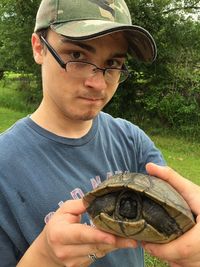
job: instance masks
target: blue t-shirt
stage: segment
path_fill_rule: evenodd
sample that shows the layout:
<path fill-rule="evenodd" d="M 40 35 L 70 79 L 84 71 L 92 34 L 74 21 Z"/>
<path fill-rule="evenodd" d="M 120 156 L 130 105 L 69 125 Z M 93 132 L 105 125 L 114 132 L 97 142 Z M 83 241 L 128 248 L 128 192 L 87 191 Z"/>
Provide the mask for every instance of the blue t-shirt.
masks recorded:
<path fill-rule="evenodd" d="M 125 120 L 121 119 L 116 119 L 105 113 L 102 112 L 94 119 L 92 127 L 86 135 L 78 139 L 60 137 L 42 128 L 36 124 L 28 117 L 22 119 L 15 124 L 0 136 L 0 251 L 1 267 L 14 267 L 35 238 L 39 235 L 45 225 L 62 203 L 69 199 L 73 199 L 82 198 L 86 192 L 90 191 L 103 181 L 113 174 L 120 173 L 125 171 L 146 173 L 145 166 L 147 162 L 153 162 L 161 165 L 165 165 L 165 161 L 160 153 L 146 134 L 136 126 Z M 142 247 L 135 249 L 123 249 L 110 253 L 90 266 L 140 267 L 144 266 Z M 87 214 L 83 214 L 83 223 L 90 223 Z"/>

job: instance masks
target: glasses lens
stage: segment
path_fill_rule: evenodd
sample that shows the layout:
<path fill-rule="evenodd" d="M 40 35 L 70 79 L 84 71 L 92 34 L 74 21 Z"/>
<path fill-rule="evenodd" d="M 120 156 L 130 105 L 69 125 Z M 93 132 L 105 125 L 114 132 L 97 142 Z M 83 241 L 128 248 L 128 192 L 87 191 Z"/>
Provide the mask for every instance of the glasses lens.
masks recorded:
<path fill-rule="evenodd" d="M 76 61 L 78 62 L 68 62 L 66 66 L 68 73 L 69 71 L 71 72 L 81 72 L 78 74 L 81 74 L 83 72 L 91 72 L 92 70 L 93 68 L 94 70 L 94 66 L 92 66 L 89 64 L 84 62 L 80 62 Z M 74 74 L 76 73 L 72 73 Z"/>
<path fill-rule="evenodd" d="M 106 69 L 105 74 L 105 80 L 106 78 L 107 82 L 118 83 L 120 79 L 121 74 L 121 70 L 115 69 L 109 68 L 111 69 L 107 68 L 109 69 Z"/>
<path fill-rule="evenodd" d="M 121 75 L 120 76 L 119 83 L 121 83 L 125 81 L 125 79 L 126 81 L 129 76 L 129 71 L 127 70 L 121 70 Z"/>
<path fill-rule="evenodd" d="M 106 75 L 105 79 L 106 78 L 108 82 L 117 83 L 121 83 L 127 79 L 129 75 L 129 74 L 128 70 L 114 69 L 106 69 Z"/>
<path fill-rule="evenodd" d="M 88 62 L 71 61 L 66 64 L 66 68 L 67 72 L 70 72 L 74 77 L 85 78 L 91 77 L 95 75 L 98 71 L 102 71 L 104 70 L 99 68 L 93 64 Z M 114 69 L 110 68 L 106 68 L 104 72 L 104 76 L 105 80 L 109 83 L 120 83 L 126 80 L 129 74 L 127 70 Z"/>
<path fill-rule="evenodd" d="M 72 76 L 73 74 L 73 77 L 83 79 L 90 77 L 96 72 L 96 67 L 92 64 L 86 62 L 72 61 L 73 62 L 68 62 L 66 65 L 66 70 L 68 73 L 69 71 Z"/>

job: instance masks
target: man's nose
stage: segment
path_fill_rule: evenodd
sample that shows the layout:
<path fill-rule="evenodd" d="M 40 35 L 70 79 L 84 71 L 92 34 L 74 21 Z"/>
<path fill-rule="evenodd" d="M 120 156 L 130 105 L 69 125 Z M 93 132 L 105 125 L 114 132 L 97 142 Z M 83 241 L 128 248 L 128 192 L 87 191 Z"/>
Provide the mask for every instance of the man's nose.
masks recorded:
<path fill-rule="evenodd" d="M 89 77 L 85 79 L 85 86 L 91 87 L 95 89 L 96 90 L 105 90 L 107 88 L 107 84 L 103 71 L 99 70 L 97 70 L 97 71 L 93 73 L 94 74 Z"/>

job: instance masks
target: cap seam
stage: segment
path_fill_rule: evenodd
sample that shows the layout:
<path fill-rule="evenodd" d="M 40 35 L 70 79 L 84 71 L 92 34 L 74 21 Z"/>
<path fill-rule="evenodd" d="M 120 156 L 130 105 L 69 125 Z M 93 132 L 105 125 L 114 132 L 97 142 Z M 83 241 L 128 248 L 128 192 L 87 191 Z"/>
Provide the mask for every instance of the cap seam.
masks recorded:
<path fill-rule="evenodd" d="M 53 24 L 57 24 L 71 22 L 78 21 L 76 22 L 81 21 L 94 20 L 98 20 L 98 21 L 100 20 L 112 23 L 116 23 L 120 24 L 120 23 L 113 21 L 111 21 L 105 18 L 106 19 L 102 18 L 96 17 L 93 17 L 89 18 L 85 19 L 87 18 L 78 18 L 67 20 L 57 20 L 51 23 L 51 25 Z M 133 26 L 131 25 L 126 25 L 129 26 Z M 121 23 L 121 24 L 125 25 L 122 23 Z"/>
<path fill-rule="evenodd" d="M 57 0 L 56 9 L 56 22 L 58 19 L 58 9 L 60 5 L 60 0 Z"/>

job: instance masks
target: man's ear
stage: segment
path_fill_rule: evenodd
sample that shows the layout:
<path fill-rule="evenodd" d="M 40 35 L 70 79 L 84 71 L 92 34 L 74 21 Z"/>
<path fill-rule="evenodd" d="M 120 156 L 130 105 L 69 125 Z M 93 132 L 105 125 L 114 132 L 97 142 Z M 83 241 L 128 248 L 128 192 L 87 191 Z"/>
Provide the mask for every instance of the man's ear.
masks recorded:
<path fill-rule="evenodd" d="M 31 40 L 32 44 L 33 56 L 36 63 L 41 65 L 43 62 L 44 51 L 44 47 L 39 37 L 36 33 L 33 33 L 32 36 Z"/>

